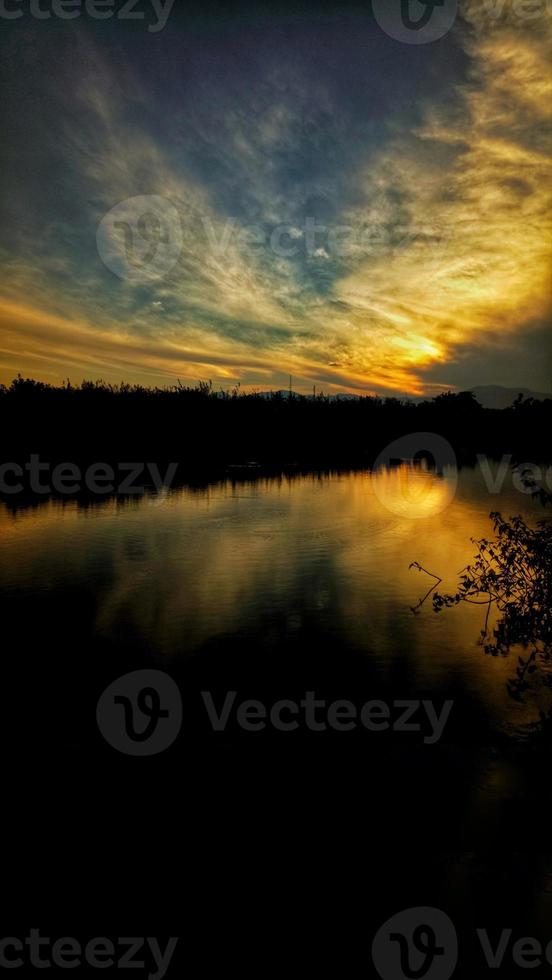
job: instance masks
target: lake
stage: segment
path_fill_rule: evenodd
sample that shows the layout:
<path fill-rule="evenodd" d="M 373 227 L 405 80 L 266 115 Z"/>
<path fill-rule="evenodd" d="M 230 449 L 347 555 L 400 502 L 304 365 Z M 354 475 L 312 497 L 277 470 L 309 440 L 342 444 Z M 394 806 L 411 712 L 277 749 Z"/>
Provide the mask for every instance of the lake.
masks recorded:
<path fill-rule="evenodd" d="M 477 644 L 486 609 L 466 605 L 435 615 L 427 602 L 416 615 L 411 611 L 434 580 L 409 566 L 414 561 L 443 579 L 442 588 L 455 589 L 458 573 L 475 553 L 470 538 L 491 535 L 490 510 L 542 518 L 542 508 L 507 478 L 500 493 L 490 495 L 479 467 L 436 475 L 408 464 L 392 469 L 229 479 L 203 486 L 184 486 L 133 500 L 108 499 L 97 505 L 49 500 L 35 507 L 0 509 L 0 595 L 2 603 L 4 690 L 2 721 L 8 733 L 16 823 L 24 819 L 41 786 L 41 799 L 52 799 L 50 836 L 67 842 L 67 806 L 77 807 L 72 833 L 78 842 L 80 821 L 102 828 L 118 863 L 137 813 L 150 828 L 150 845 L 157 849 L 164 839 L 186 868 L 190 839 L 220 840 L 220 860 L 229 860 L 224 833 L 245 835 L 253 818 L 308 854 L 313 825 L 336 829 L 342 849 L 350 838 L 350 861 L 363 863 L 388 891 L 391 909 L 427 901 L 449 909 L 460 923 L 472 908 L 501 928 L 512 920 L 545 930 L 552 910 L 552 873 L 542 833 L 528 833 L 536 811 L 548 813 L 548 759 L 520 754 L 519 739 L 508 737 L 536 715 L 537 705 L 515 703 L 505 690 L 517 657 L 490 659 Z M 394 707 L 403 700 L 453 707 L 441 739 L 428 745 L 416 733 L 316 730 L 299 723 L 299 730 L 243 730 L 233 714 L 224 733 L 214 730 L 202 699 L 206 691 L 220 713 L 229 693 L 268 707 L 282 700 L 298 704 L 311 692 L 325 704 L 348 701 L 358 708 L 376 699 Z M 165 670 L 178 684 L 184 709 L 181 733 L 171 747 L 149 759 L 130 759 L 102 739 L 95 720 L 101 694 L 122 675 L 141 669 Z M 399 856 L 408 873 L 402 895 L 389 873 Z M 520 860 L 514 845 L 521 831 L 524 851 Z"/>
<path fill-rule="evenodd" d="M 23 619 L 45 616 L 50 625 L 61 607 L 69 614 L 79 608 L 79 631 L 113 653 L 147 649 L 150 659 L 167 666 L 231 637 L 256 646 L 259 660 L 267 649 L 312 636 L 359 651 L 380 673 L 403 661 L 421 689 L 434 689 L 454 678 L 477 697 L 499 725 L 514 726 L 527 719 L 527 709 L 512 702 L 504 686 L 512 670 L 511 659 L 489 659 L 477 643 L 485 609 L 466 606 L 435 615 L 429 600 L 416 616 L 411 609 L 435 581 L 409 566 L 413 561 L 444 579 L 441 588 L 455 590 L 458 574 L 476 552 L 469 537 L 491 536 L 490 510 L 500 510 L 504 516 L 521 512 L 542 518 L 542 507 L 515 487 L 509 474 L 500 493 L 490 494 L 480 467 L 462 468 L 456 488 L 455 473 L 436 475 L 408 464 L 384 471 L 311 474 L 224 481 L 199 488 L 185 487 L 131 500 L 108 499 L 95 506 L 51 500 L 33 508 L 12 510 L 0 505 L 0 592 Z"/>

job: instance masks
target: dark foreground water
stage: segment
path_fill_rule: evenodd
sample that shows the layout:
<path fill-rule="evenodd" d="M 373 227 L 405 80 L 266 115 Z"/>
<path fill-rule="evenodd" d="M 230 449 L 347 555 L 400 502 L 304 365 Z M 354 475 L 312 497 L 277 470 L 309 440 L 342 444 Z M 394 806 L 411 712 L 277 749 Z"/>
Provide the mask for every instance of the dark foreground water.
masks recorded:
<path fill-rule="evenodd" d="M 49 628 L 54 608 L 61 636 L 64 617 L 82 604 L 80 624 L 88 642 L 93 634 L 99 657 L 104 648 L 144 652 L 166 667 L 230 638 L 255 646 L 259 662 L 270 647 L 302 639 L 307 644 L 309 629 L 337 647 L 344 645 L 358 650 L 375 669 L 389 672 L 402 664 L 419 685 L 437 686 L 454 678 L 479 699 L 490 717 L 506 727 L 520 724 L 529 714 L 506 697 L 505 681 L 512 672 L 512 661 L 486 658 L 477 643 L 485 610 L 466 606 L 436 617 L 429 602 L 416 617 L 410 611 L 434 580 L 408 566 L 415 561 L 443 579 L 441 589 L 455 589 L 459 573 L 476 551 L 470 539 L 491 535 L 490 510 L 500 510 L 504 516 L 520 512 L 542 519 L 543 509 L 515 487 L 509 473 L 500 492 L 489 494 L 481 468 L 462 469 L 456 491 L 454 478 L 401 467 L 392 471 L 296 476 L 235 482 L 229 480 L 200 489 L 183 488 L 134 500 L 109 499 L 96 506 L 57 501 L 10 512 L 0 504 L 0 591 L 3 599 L 21 610 L 21 629 L 44 616 Z M 73 656 L 80 657 L 77 636 Z"/>
<path fill-rule="evenodd" d="M 32 508 L 0 508 L 0 589 L 3 627 L 4 717 L 12 750 L 8 758 L 24 796 L 15 795 L 15 823 L 29 815 L 28 794 L 50 817 L 55 841 L 87 855 L 105 831 L 120 861 L 129 834 L 138 829 L 145 848 L 160 850 L 171 839 L 171 861 L 185 865 L 209 826 L 208 862 L 224 839 L 224 859 L 244 863 L 242 839 L 238 856 L 225 835 L 236 823 L 245 838 L 262 828 L 266 849 L 258 852 L 264 874 L 290 831 L 304 856 L 318 827 L 328 845 L 311 856 L 319 872 L 337 845 L 343 861 L 380 877 L 381 899 L 370 899 L 372 918 L 408 905 L 441 904 L 469 931 L 472 916 L 485 915 L 499 928 L 517 922 L 542 933 L 549 916 L 548 758 L 529 753 L 513 735 L 538 712 L 538 703 L 515 704 L 505 690 L 517 658 L 489 659 L 477 643 L 485 611 L 468 605 L 436 616 L 427 603 L 416 616 L 411 609 L 432 584 L 430 577 L 408 567 L 414 560 L 443 578 L 442 588 L 455 588 L 458 573 L 475 553 L 470 537 L 491 536 L 490 510 L 542 518 L 542 510 L 507 477 L 500 493 L 490 494 L 479 468 L 439 476 L 404 466 L 391 471 L 301 475 L 222 482 L 201 488 L 186 487 L 131 501 L 109 499 L 95 506 L 53 500 Z M 430 745 L 419 732 L 311 729 L 300 714 L 299 728 L 246 730 L 231 713 L 225 732 L 214 732 L 201 693 L 208 691 L 218 709 L 232 690 L 238 703 L 251 698 L 268 708 L 280 699 L 299 704 L 309 690 L 326 705 L 345 700 L 358 707 L 375 698 L 392 707 L 400 700 L 429 700 L 439 711 L 448 699 L 453 706 L 441 739 Z M 105 687 L 126 672 L 143 668 L 165 669 L 180 687 L 184 710 L 181 734 L 164 753 L 149 759 L 130 758 L 105 743 L 96 725 L 96 703 Z M 43 855 L 44 840 L 30 834 L 26 844 Z"/>

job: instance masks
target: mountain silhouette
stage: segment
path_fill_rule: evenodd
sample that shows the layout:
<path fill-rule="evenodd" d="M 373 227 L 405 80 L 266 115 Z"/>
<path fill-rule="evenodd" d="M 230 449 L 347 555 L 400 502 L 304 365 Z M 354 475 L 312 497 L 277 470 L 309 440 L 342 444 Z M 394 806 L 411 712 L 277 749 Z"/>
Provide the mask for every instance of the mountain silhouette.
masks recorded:
<path fill-rule="evenodd" d="M 532 398 L 536 400 L 544 400 L 552 398 L 552 393 L 546 393 L 538 392 L 522 387 L 513 388 L 494 385 L 486 385 L 482 386 L 477 386 L 470 389 L 473 393 L 478 401 L 484 408 L 501 409 L 508 408 L 513 404 L 521 393 L 525 399 Z"/>

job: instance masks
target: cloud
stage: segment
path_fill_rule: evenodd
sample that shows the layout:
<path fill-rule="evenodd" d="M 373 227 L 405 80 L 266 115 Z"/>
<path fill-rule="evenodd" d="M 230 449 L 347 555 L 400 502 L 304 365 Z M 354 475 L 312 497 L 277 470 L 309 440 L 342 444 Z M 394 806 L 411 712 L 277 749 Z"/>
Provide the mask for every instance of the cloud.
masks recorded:
<path fill-rule="evenodd" d="M 336 284 L 336 294 L 363 330 L 365 340 L 356 345 L 358 363 L 375 362 L 376 374 L 388 359 L 412 373 L 409 386 L 420 391 L 427 369 L 437 364 L 444 385 L 453 381 L 446 364 L 461 360 L 462 349 L 480 345 L 500 349 L 514 333 L 520 342 L 528 325 L 549 313 L 551 163 L 540 127 L 533 122 L 550 116 L 550 76 L 543 66 L 550 20 L 536 30 L 521 32 L 505 22 L 490 34 L 468 34 L 467 46 L 472 58 L 470 80 L 459 89 L 453 105 L 434 106 L 418 131 L 402 134 L 390 143 L 366 176 L 367 217 L 382 231 L 379 248 Z M 394 241 L 405 234 L 398 248 Z"/>
<path fill-rule="evenodd" d="M 384 78 L 396 95 L 395 106 L 385 105 L 381 79 L 357 52 L 358 68 L 351 69 L 343 52 L 333 74 L 315 74 L 326 48 L 293 50 L 259 35 L 257 57 L 226 64 L 190 47 L 187 76 L 169 56 L 162 86 L 132 63 L 131 53 L 115 62 L 83 34 L 53 75 L 44 121 L 37 120 L 38 135 L 27 134 L 38 161 L 57 176 L 55 182 L 37 184 L 9 169 L 14 230 L 1 252 L 6 272 L 0 292 L 0 377 L 5 381 L 17 370 L 57 379 L 72 371 L 119 380 L 121 376 L 156 383 L 210 376 L 266 386 L 291 372 L 307 389 L 314 381 L 348 390 L 421 393 L 450 385 L 462 387 L 487 380 L 477 373 L 477 351 L 498 384 L 518 369 L 517 383 L 540 389 L 548 383 L 546 359 L 535 357 L 534 336 L 544 337 L 549 309 L 551 164 L 547 133 L 552 93 L 546 52 L 551 33 L 550 18 L 522 22 L 506 0 L 500 17 L 489 16 L 489 5 L 469 1 L 452 37 L 433 46 L 412 82 L 424 95 L 404 108 L 400 66 L 414 55 L 393 42 L 398 64 Z M 98 223 L 118 203 L 147 195 L 164 198 L 174 211 L 182 244 L 170 267 L 156 280 L 120 279 L 102 264 L 95 245 Z M 362 68 L 380 99 L 352 100 Z M 454 70 L 431 88 L 446 42 Z M 129 243 L 113 225 L 108 245 L 120 257 Z M 32 113 L 32 84 L 22 80 L 21 113 Z M 127 222 L 138 235 L 140 215 L 127 212 Z M 343 34 L 340 47 L 351 54 L 353 39 Z M 459 49 L 465 59 L 461 72 L 455 61 Z"/>

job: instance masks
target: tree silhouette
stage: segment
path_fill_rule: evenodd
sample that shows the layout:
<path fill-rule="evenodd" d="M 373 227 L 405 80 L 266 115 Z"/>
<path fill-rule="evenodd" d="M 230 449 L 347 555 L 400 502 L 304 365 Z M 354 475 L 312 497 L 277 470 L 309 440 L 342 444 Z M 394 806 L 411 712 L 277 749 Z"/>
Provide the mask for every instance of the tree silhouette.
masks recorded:
<path fill-rule="evenodd" d="M 460 574 L 458 590 L 454 593 L 437 592 L 441 580 L 416 562 L 409 566 L 432 576 L 436 581 L 412 611 L 417 612 L 431 594 L 433 607 L 436 613 L 463 603 L 477 604 L 487 608 L 480 640 L 486 654 L 493 656 L 507 656 L 513 648 L 519 647 L 524 653 L 518 657 L 515 674 L 508 682 L 508 689 L 513 699 L 523 700 L 525 694 L 534 684 L 544 686 L 552 698 L 552 674 L 549 669 L 552 658 L 552 522 L 543 519 L 533 528 L 519 515 L 505 521 L 498 511 L 490 514 L 495 534 L 492 539 L 472 539 L 478 550 L 473 560 Z M 525 481 L 544 504 L 552 503 L 551 494 Z M 500 615 L 493 629 L 489 631 L 489 617 L 494 606 Z M 552 706 L 548 718 L 552 721 Z"/>

